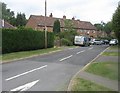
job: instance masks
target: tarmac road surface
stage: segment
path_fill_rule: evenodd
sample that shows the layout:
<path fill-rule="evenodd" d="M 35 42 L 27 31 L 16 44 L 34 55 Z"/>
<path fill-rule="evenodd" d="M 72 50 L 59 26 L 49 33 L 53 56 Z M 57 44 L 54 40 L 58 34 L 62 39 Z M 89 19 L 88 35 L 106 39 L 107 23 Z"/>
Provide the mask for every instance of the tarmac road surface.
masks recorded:
<path fill-rule="evenodd" d="M 5 91 L 63 91 L 67 90 L 68 85 L 71 79 L 74 75 L 75 74 L 87 64 L 108 47 L 107 45 L 93 45 L 89 47 L 81 47 L 70 49 L 66 49 L 63 51 L 53 53 L 35 57 L 30 58 L 13 62 L 5 64 L 2 65 L 2 90 Z"/>

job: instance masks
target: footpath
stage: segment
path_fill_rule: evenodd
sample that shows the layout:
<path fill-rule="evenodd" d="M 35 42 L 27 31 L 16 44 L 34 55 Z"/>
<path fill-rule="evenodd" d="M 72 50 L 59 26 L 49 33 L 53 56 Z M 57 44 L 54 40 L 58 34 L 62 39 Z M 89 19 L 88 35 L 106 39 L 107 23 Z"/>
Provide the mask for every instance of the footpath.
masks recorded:
<path fill-rule="evenodd" d="M 75 79 L 75 78 L 79 77 L 84 79 L 87 80 L 88 80 L 95 83 L 96 84 L 97 84 L 110 89 L 114 91 L 119 91 L 118 84 L 119 86 L 120 82 L 117 81 L 119 80 L 114 80 L 98 75 L 94 75 L 96 74 L 89 73 L 84 70 L 82 70 L 78 72 L 73 78 L 70 83 L 69 88 L 68 86 L 68 91 L 69 91 L 73 90 L 71 89 L 74 81 Z M 118 62 L 118 56 L 108 55 L 110 56 L 105 56 L 101 54 L 99 57 L 98 57 L 93 61 L 90 63 L 97 62 Z M 109 52 L 107 53 L 112 52 L 117 52 L 118 54 L 118 50 L 114 49 L 112 49 L 109 47 L 108 49 L 103 52 Z M 88 67 L 90 64 L 87 66 Z"/>

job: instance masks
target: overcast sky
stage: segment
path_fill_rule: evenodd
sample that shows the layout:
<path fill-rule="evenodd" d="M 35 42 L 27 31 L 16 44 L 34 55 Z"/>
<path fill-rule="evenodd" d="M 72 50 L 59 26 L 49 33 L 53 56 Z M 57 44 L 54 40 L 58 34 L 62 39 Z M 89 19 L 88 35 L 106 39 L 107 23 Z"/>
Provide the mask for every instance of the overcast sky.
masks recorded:
<path fill-rule="evenodd" d="M 74 15 L 75 19 L 80 19 L 82 21 L 89 21 L 94 24 L 95 23 L 100 23 L 101 21 L 106 22 L 110 21 L 112 17 L 112 16 L 116 9 L 118 5 L 119 0 L 47 0 L 47 16 L 49 16 L 51 12 L 52 13 L 54 17 L 61 18 L 64 16 L 62 15 L 67 15 L 65 16 L 69 19 L 71 19 Z M 7 4 L 7 8 L 9 8 L 16 13 L 19 12 L 24 13 L 26 14 L 26 18 L 29 18 L 30 15 L 44 15 L 44 12 L 45 0 L 3 0 L 1 1 Z"/>

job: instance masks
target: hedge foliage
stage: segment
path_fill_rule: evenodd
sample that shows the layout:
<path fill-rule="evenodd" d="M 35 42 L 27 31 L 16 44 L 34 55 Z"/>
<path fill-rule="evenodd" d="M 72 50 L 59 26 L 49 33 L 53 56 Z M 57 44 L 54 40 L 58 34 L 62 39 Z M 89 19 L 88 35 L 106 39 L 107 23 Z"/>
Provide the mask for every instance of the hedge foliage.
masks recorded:
<path fill-rule="evenodd" d="M 61 44 L 64 46 L 72 46 L 73 44 L 70 40 L 63 38 L 61 40 Z"/>
<path fill-rule="evenodd" d="M 31 29 L 3 29 L 2 32 L 2 53 L 7 53 L 21 51 L 26 51 L 30 50 L 43 49 L 45 46 L 45 36 L 43 31 L 35 31 Z M 49 48 L 54 46 L 54 34 L 52 32 L 48 32 L 48 42 L 47 47 L 49 47 Z"/>

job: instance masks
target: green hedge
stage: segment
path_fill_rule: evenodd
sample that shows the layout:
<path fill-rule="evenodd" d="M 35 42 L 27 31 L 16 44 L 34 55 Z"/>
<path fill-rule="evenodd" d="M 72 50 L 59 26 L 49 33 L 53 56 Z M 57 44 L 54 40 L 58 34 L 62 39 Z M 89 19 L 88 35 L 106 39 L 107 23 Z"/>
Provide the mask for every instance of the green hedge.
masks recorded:
<path fill-rule="evenodd" d="M 73 45 L 71 41 L 65 38 L 62 38 L 61 41 L 62 45 L 68 46 L 72 46 Z"/>
<path fill-rule="evenodd" d="M 45 46 L 45 37 L 44 32 L 40 31 L 36 31 L 29 29 L 3 29 L 2 32 L 2 53 L 7 53 L 21 51 L 26 51 L 30 50 L 43 49 Z M 54 34 L 50 32 L 48 32 L 48 45 L 46 46 L 51 47 L 55 46 L 54 45 Z"/>

